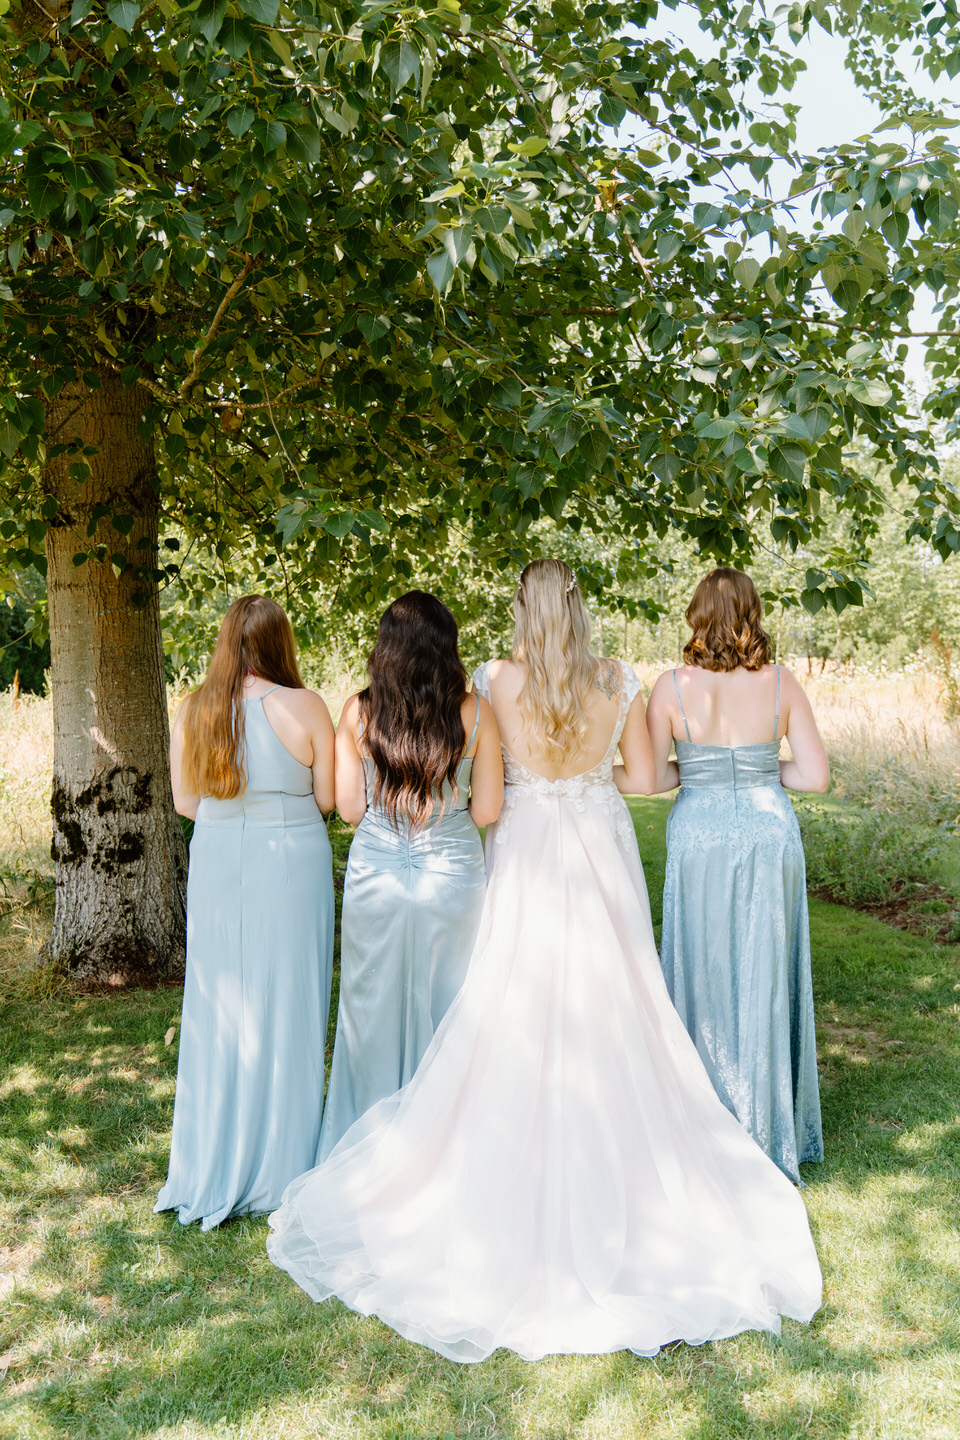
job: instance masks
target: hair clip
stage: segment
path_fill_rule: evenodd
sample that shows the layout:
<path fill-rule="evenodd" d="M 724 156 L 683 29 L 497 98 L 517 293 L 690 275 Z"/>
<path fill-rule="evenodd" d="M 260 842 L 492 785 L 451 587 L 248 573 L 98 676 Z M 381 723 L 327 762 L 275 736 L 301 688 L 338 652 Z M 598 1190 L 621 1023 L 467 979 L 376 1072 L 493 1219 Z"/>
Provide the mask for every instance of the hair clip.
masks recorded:
<path fill-rule="evenodd" d="M 565 588 L 565 593 L 568 594 L 576 588 L 577 580 L 575 576 L 572 576 Z"/>

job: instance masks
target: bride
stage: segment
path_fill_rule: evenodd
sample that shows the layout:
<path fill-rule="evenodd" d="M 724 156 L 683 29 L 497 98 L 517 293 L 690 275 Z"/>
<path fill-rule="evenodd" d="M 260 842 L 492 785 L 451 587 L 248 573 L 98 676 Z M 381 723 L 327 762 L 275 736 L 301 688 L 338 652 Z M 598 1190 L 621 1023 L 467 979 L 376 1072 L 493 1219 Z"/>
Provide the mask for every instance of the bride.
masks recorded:
<path fill-rule="evenodd" d="M 821 1276 L 801 1196 L 719 1102 L 662 982 L 637 844 L 621 792 L 653 789 L 654 771 L 637 679 L 628 665 L 590 654 L 590 622 L 570 568 L 557 560 L 539 560 L 525 568 L 518 589 L 513 660 L 480 666 L 474 685 L 493 705 L 503 740 L 507 790 L 501 818 L 486 834 L 489 881 L 480 929 L 464 984 L 409 1084 L 355 1122 L 324 1163 L 291 1183 L 271 1221 L 269 1256 L 317 1301 L 335 1294 L 360 1314 L 376 1314 L 403 1335 L 457 1361 L 477 1361 L 505 1346 L 529 1361 L 549 1353 L 601 1353 L 624 1348 L 648 1356 L 673 1339 L 699 1343 L 753 1328 L 778 1331 L 781 1314 L 807 1321 L 820 1305 Z"/>

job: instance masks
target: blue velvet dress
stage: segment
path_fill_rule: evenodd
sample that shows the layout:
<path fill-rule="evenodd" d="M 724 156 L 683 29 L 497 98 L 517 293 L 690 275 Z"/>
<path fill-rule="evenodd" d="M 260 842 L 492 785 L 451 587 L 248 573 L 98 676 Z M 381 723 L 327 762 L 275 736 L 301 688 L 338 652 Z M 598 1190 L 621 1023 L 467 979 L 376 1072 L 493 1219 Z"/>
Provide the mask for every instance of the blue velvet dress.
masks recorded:
<path fill-rule="evenodd" d="M 668 821 L 661 960 L 668 990 L 722 1101 L 787 1176 L 799 1181 L 799 1164 L 823 1159 L 804 858 L 796 814 L 779 778 L 779 740 L 733 747 L 692 743 L 681 701 L 687 740 L 676 742 L 681 788 Z"/>
<path fill-rule="evenodd" d="M 315 1164 L 322 1110 L 324 1048 L 331 987 L 334 915 L 331 852 L 325 824 L 314 799 L 312 772 L 288 752 L 271 728 L 259 697 L 244 700 L 246 789 L 234 800 L 200 799 L 191 845 L 187 893 L 187 957 L 169 1174 L 154 1209 L 176 1209 L 183 1224 L 200 1218 L 204 1231 L 233 1216 L 274 1209 L 289 1181 Z"/>
<path fill-rule="evenodd" d="M 317 1160 L 324 1160 L 352 1124 L 376 1102 L 396 1091 L 411 1078 L 441 1021 L 462 984 L 479 925 L 486 880 L 482 841 L 467 808 L 473 759 L 461 759 L 455 795 L 447 782 L 435 801 L 433 814 L 419 827 L 402 820 L 396 822 L 373 805 L 375 770 L 371 758 L 364 757 L 368 808 L 352 840 L 345 880 L 342 912 L 339 1009 L 333 1059 Z M 466 749 L 471 749 L 479 720 L 479 700 L 476 721 Z"/>

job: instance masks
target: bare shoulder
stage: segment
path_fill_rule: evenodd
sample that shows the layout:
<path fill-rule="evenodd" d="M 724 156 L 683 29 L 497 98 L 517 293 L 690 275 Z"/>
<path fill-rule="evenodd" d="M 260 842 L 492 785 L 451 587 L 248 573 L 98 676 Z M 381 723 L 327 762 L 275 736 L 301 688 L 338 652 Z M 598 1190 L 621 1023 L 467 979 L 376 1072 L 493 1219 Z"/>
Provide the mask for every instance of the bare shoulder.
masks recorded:
<path fill-rule="evenodd" d="M 288 713 L 303 724 L 308 726 L 329 716 L 328 708 L 320 694 L 312 690 L 281 687 L 275 693 L 278 701 Z"/>
<path fill-rule="evenodd" d="M 360 703 L 359 693 L 355 693 L 349 696 L 342 707 L 337 728 L 342 729 L 348 729 L 356 733 L 358 726 Z"/>
<path fill-rule="evenodd" d="M 487 681 L 490 688 L 496 687 L 499 697 L 505 699 L 516 698 L 523 685 L 525 676 L 523 669 L 512 660 L 496 659 L 487 663 Z"/>
<path fill-rule="evenodd" d="M 667 707 L 675 702 L 675 692 L 673 686 L 673 671 L 669 670 L 662 673 L 654 683 L 650 693 L 648 708 Z"/>
<path fill-rule="evenodd" d="M 781 704 L 798 704 L 809 706 L 809 698 L 800 681 L 792 671 L 781 664 L 778 668 L 780 676 L 780 688 Z"/>
<path fill-rule="evenodd" d="M 609 657 L 596 657 L 597 671 L 593 687 L 611 699 L 620 695 L 623 687 L 623 679 L 619 661 Z"/>
<path fill-rule="evenodd" d="M 178 733 L 184 724 L 190 707 L 194 697 L 194 692 L 187 692 L 179 701 L 174 715 L 173 726 L 173 733 Z"/>

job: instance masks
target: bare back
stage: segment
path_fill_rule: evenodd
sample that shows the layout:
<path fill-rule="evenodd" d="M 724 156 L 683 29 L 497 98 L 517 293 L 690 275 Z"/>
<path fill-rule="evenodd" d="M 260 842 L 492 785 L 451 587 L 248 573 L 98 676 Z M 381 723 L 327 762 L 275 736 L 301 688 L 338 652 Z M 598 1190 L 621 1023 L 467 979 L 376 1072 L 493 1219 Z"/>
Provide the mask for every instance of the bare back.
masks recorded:
<path fill-rule="evenodd" d="M 672 680 L 675 688 L 676 708 L 672 715 L 674 739 L 689 739 L 698 744 L 734 747 L 763 743 L 779 738 L 786 731 L 786 706 L 781 703 L 779 666 L 767 665 L 754 672 L 743 667 L 727 672 L 710 671 L 700 667 L 684 666 L 673 673 Z"/>
<path fill-rule="evenodd" d="M 620 668 L 616 661 L 596 657 L 597 675 L 586 702 L 586 729 L 581 750 L 561 766 L 546 757 L 531 736 L 517 701 L 526 678 L 526 667 L 513 661 L 494 661 L 489 665 L 488 676 L 490 699 L 505 750 L 524 767 L 550 780 L 571 778 L 585 773 L 599 764 L 607 753 L 619 719 L 623 684 Z"/>

